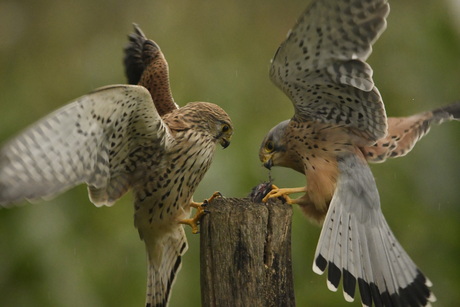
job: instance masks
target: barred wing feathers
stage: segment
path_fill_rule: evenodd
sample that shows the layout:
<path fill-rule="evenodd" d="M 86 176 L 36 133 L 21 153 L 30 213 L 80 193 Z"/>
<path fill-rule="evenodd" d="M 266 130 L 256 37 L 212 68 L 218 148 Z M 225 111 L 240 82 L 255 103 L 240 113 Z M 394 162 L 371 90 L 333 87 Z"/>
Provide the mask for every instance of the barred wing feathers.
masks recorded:
<path fill-rule="evenodd" d="M 362 144 L 371 144 L 386 134 L 387 126 L 384 106 L 380 94 L 374 85 L 371 67 L 365 62 L 372 50 L 372 45 L 386 28 L 386 18 L 389 12 L 389 6 L 386 0 L 366 1 L 347 1 L 326 0 L 322 1 L 314 1 L 307 9 L 276 52 L 270 70 L 270 78 L 293 101 L 296 118 L 306 120 L 318 120 L 322 122 L 347 126 L 354 132 Z"/>
<path fill-rule="evenodd" d="M 92 202 L 97 205 L 110 205 L 127 191 L 130 185 L 130 174 L 136 161 L 135 151 L 142 146 L 165 146 L 169 134 L 155 108 L 149 93 L 146 89 L 140 86 L 124 85 L 114 85 L 101 88 L 70 103 L 42 119 L 8 142 L 0 150 L 0 205 L 7 205 L 25 200 L 36 200 L 51 197 L 81 183 L 88 185 Z"/>

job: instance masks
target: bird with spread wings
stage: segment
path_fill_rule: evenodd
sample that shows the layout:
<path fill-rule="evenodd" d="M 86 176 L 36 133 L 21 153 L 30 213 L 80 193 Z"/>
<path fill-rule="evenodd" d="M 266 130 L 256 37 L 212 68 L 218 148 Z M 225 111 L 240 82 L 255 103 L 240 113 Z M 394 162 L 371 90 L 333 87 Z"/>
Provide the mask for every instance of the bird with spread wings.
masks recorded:
<path fill-rule="evenodd" d="M 386 28 L 386 18 L 389 13 L 389 5 L 386 0 L 353 0 L 349 1 L 327 0 L 316 0 L 311 3 L 276 52 L 270 70 L 270 78 L 292 101 L 295 111 L 294 116 L 272 128 L 263 141 L 258 155 L 266 167 L 279 166 L 291 168 L 306 175 L 307 186 L 298 188 L 279 188 L 275 187 L 264 199 L 283 196 L 289 204 L 298 204 L 307 216 L 323 224 L 313 263 L 313 271 L 322 275 L 328 266 L 327 286 L 330 290 L 336 291 L 342 278 L 344 298 L 348 301 L 354 301 L 356 285 L 359 289 L 363 306 L 427 306 L 436 299 L 429 289 L 431 283 L 417 267 L 395 238 L 380 209 L 380 200 L 375 181 L 367 162 L 383 162 L 389 157 L 404 156 L 429 129 L 431 125 L 460 118 L 460 103 L 407 117 L 387 119 L 381 96 L 372 79 L 373 71 L 366 61 L 372 50 L 372 45 Z M 295 193 L 305 193 L 300 198 L 292 199 L 288 195 Z"/>
<path fill-rule="evenodd" d="M 199 183 L 210 166 L 216 145 L 228 146 L 233 132 L 231 120 L 225 111 L 215 104 L 203 102 L 193 102 L 179 108 L 173 100 L 169 84 L 168 65 L 158 45 L 144 36 L 138 28 L 130 37 L 131 43 L 127 46 L 125 60 L 133 70 L 126 70 L 130 81 L 137 77 L 135 85 L 113 85 L 98 89 L 68 104 L 42 119 L 5 144 L 0 149 L 0 205 L 6 207 L 24 200 L 34 201 L 51 197 L 81 183 L 87 184 L 90 200 L 97 206 L 110 206 L 129 190 L 133 191 L 135 224 L 146 247 L 148 259 L 148 272 L 146 306 L 167 306 L 171 288 L 181 264 L 181 257 L 187 249 L 185 233 L 181 223 L 192 225 L 193 232 L 197 232 L 197 223 L 204 210 L 192 197 Z M 197 213 L 193 218 L 189 218 L 191 207 L 197 208 Z"/>

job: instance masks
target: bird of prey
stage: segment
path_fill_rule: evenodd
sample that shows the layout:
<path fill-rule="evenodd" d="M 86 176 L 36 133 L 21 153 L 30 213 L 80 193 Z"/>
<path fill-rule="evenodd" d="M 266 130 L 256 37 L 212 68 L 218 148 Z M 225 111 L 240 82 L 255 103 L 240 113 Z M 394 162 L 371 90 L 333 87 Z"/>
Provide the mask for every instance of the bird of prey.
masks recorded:
<path fill-rule="evenodd" d="M 187 242 L 182 224 L 190 224 L 196 233 L 197 221 L 205 210 L 192 200 L 192 195 L 209 167 L 217 144 L 228 147 L 233 131 L 231 120 L 225 111 L 217 105 L 205 102 L 192 102 L 180 108 L 175 104 L 169 88 L 168 65 L 158 45 L 151 41 L 147 41 L 140 60 L 147 66 L 138 85 L 114 85 L 103 87 L 77 99 L 47 116 L 31 126 L 0 148 L 0 205 L 6 207 L 24 200 L 34 201 L 51 197 L 81 183 L 88 185 L 89 198 L 96 206 L 111 205 L 130 189 L 134 194 L 135 223 L 141 238 L 145 242 L 148 258 L 148 272 L 146 306 L 167 306 L 171 288 L 181 264 L 181 257 L 187 249 Z M 198 208 L 195 217 L 189 218 L 192 206 Z"/>
<path fill-rule="evenodd" d="M 386 28 L 386 18 L 389 12 L 389 5 L 386 0 L 315 0 L 307 8 L 276 52 L 270 68 L 270 78 L 292 101 L 295 111 L 294 116 L 272 128 L 263 141 L 258 155 L 266 167 L 279 166 L 291 168 L 306 175 L 307 186 L 298 188 L 274 188 L 263 200 L 283 195 L 288 203 L 297 204 L 308 217 L 323 224 L 313 263 L 313 271 L 322 275 L 328 266 L 327 286 L 330 290 L 336 291 L 342 278 L 344 298 L 353 302 L 357 283 L 364 306 L 425 306 L 436 300 L 429 288 L 432 284 L 417 267 L 395 238 L 380 209 L 380 200 L 375 181 L 367 162 L 382 162 L 389 157 L 404 156 L 433 124 L 460 118 L 460 103 L 408 117 L 387 119 L 381 96 L 372 79 L 372 70 L 366 61 L 372 50 L 372 45 Z M 299 199 L 288 197 L 292 193 L 305 193 Z"/>

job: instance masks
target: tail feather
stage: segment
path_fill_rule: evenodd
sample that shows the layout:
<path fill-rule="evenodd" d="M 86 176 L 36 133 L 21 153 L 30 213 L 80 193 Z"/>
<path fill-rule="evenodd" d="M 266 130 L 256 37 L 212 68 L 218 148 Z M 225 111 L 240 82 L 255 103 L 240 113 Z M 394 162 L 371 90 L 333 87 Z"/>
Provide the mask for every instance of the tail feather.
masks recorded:
<path fill-rule="evenodd" d="M 340 175 L 337 183 L 337 187 L 326 216 L 316 251 L 313 267 L 315 273 L 323 274 L 328 266 L 328 288 L 333 291 L 337 290 L 341 278 L 343 282 L 344 297 L 348 302 L 354 299 L 356 283 L 360 291 L 363 306 L 405 306 L 410 303 L 414 306 L 425 306 L 436 300 L 429 288 L 431 284 L 427 278 L 423 275 L 393 235 L 381 211 L 379 197 L 375 181 L 366 162 L 354 155 L 350 155 L 343 158 L 339 163 Z"/>
<path fill-rule="evenodd" d="M 181 267 L 181 258 L 188 248 L 184 231 L 182 225 L 174 232 L 169 234 L 157 241 L 154 246 L 146 242 L 149 262 L 148 267 L 146 305 L 148 307 L 166 307 L 169 301 L 172 287 L 176 278 L 177 274 Z"/>

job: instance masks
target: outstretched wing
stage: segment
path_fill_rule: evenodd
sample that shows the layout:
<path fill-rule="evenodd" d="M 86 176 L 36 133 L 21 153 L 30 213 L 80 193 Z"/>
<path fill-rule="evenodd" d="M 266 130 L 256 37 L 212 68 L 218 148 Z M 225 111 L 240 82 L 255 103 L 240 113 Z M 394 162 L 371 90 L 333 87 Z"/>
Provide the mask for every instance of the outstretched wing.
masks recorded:
<path fill-rule="evenodd" d="M 97 205 L 110 205 L 127 191 L 130 185 L 130 174 L 134 169 L 138 156 L 138 152 L 143 146 L 164 147 L 169 138 L 169 133 L 157 112 L 148 91 L 141 86 L 115 85 L 101 88 L 72 102 L 44 118 L 4 145 L 0 150 L 0 205 L 6 205 L 25 200 L 34 200 L 51 197 L 71 187 L 81 183 L 87 183 L 92 202 Z"/>
<path fill-rule="evenodd" d="M 328 288 L 333 291 L 337 290 L 340 280 L 343 279 L 343 286 L 344 296 L 347 301 L 353 301 L 357 284 L 360 291 L 362 303 L 366 306 L 372 306 L 372 302 L 377 306 L 425 306 L 436 299 L 429 289 L 431 283 L 416 266 L 393 235 L 381 211 L 379 197 L 376 185 L 370 169 L 364 159 L 354 155 L 349 155 L 339 161 L 340 175 L 338 179 L 337 187 L 326 216 L 316 251 L 313 269 L 316 273 L 321 274 L 328 268 Z"/>
<path fill-rule="evenodd" d="M 361 149 L 368 162 L 379 163 L 383 162 L 388 158 L 402 157 L 409 153 L 418 141 L 428 133 L 433 124 L 441 124 L 444 122 L 452 120 L 460 120 L 460 101 L 431 111 L 416 114 L 408 117 L 388 117 L 388 135 L 381 139 L 371 146 L 362 147 Z"/>
<path fill-rule="evenodd" d="M 344 1 L 336 0 L 316 0 L 309 6 L 275 54 L 270 71 L 270 79 L 292 99 L 296 112 L 295 117 L 300 120 L 313 120 L 350 127 L 363 144 L 371 144 L 385 135 L 387 128 L 385 110 L 380 94 L 374 85 L 371 67 L 365 62 L 372 50 L 372 45 L 386 28 L 386 17 L 389 12 L 389 6 L 386 0 L 363 1 L 359 0 Z"/>
<path fill-rule="evenodd" d="M 125 73 L 130 84 L 137 84 L 143 86 L 148 89 L 151 95 L 158 113 L 162 116 L 178 108 L 177 104 L 174 101 L 171 91 L 169 81 L 169 70 L 167 62 L 158 44 L 146 37 L 138 25 L 134 24 L 134 32 L 128 36 L 129 42 L 124 50 L 125 55 L 124 60 Z"/>

